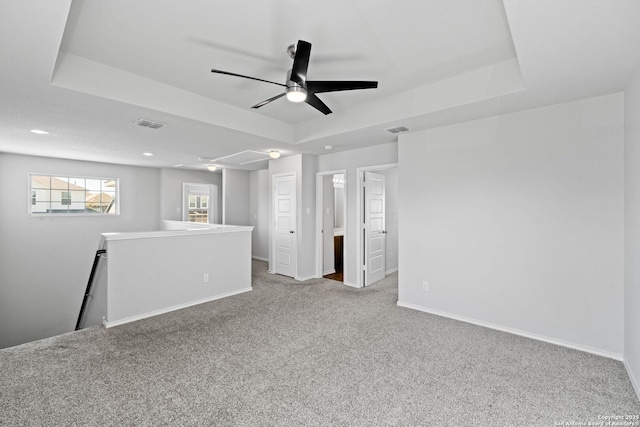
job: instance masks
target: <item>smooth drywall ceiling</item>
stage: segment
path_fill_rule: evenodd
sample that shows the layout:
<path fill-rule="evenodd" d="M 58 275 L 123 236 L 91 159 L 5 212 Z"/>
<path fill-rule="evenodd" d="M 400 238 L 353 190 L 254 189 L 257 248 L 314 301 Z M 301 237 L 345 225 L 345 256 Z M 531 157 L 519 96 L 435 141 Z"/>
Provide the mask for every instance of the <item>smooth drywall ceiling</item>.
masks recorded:
<path fill-rule="evenodd" d="M 0 192 L 3 196 L 3 207 L 0 211 L 0 341 L 1 348 L 72 331 L 75 325 L 96 250 L 103 232 L 155 230 L 158 226 L 160 207 L 159 169 L 155 169 L 7 154 L 0 153 Z M 120 186 L 120 216 L 28 216 L 28 205 L 30 201 L 28 176 L 30 172 L 42 174 L 111 177 L 118 178 Z"/>
<path fill-rule="evenodd" d="M 397 143 L 390 143 L 370 147 L 318 156 L 318 172 L 341 170 L 346 170 L 345 182 L 347 226 L 345 238 L 346 258 L 344 264 L 344 282 L 353 286 L 357 285 L 357 259 L 356 255 L 359 248 L 357 237 L 358 217 L 356 211 L 357 183 L 357 168 L 362 167 L 393 164 L 398 161 Z"/>
<path fill-rule="evenodd" d="M 623 351 L 623 231 L 624 195 L 623 170 L 623 98 L 620 93 L 402 135 L 399 142 L 399 211 L 403 230 L 399 239 L 400 263 L 399 304 L 496 326 L 619 358 Z M 423 281 L 429 281 L 429 291 L 423 290 Z"/>
<path fill-rule="evenodd" d="M 640 241 L 640 74 L 639 72 L 625 90 L 625 234 L 625 272 L 624 311 L 625 318 L 624 347 L 624 360 L 637 393 L 640 398 L 640 312 L 639 308 L 640 298 Z"/>
<path fill-rule="evenodd" d="M 165 168 L 161 170 L 162 204 L 162 219 L 169 220 L 182 221 L 182 196 L 182 183 L 188 183 L 211 184 L 217 186 L 217 210 L 216 214 L 217 222 L 221 224 L 222 212 L 222 174 L 207 172 L 182 169 L 169 169 Z"/>

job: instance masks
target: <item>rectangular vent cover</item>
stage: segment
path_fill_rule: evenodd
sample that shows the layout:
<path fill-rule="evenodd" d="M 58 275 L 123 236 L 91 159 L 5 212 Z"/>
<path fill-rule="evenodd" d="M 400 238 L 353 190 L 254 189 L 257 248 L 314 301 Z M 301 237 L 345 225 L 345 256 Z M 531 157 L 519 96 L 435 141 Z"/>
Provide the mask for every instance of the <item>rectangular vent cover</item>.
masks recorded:
<path fill-rule="evenodd" d="M 395 127 L 384 129 L 388 132 L 393 133 L 391 134 L 396 134 L 410 131 L 411 129 L 405 126 L 399 126 Z"/>
<path fill-rule="evenodd" d="M 140 126 L 146 127 L 154 129 L 158 129 L 163 127 L 167 125 L 162 123 L 140 118 L 142 119 L 139 119 L 134 123 Z"/>

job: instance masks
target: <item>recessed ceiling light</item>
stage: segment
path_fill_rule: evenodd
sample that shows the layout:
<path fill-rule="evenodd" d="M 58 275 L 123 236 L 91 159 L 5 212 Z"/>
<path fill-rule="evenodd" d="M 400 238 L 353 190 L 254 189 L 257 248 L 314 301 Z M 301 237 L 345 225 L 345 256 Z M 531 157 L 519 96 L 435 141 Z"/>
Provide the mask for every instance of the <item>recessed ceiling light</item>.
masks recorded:
<path fill-rule="evenodd" d="M 277 150 L 272 150 L 269 152 L 269 156 L 273 159 L 276 159 L 280 157 L 281 153 Z"/>
<path fill-rule="evenodd" d="M 47 131 L 37 129 L 33 129 L 29 131 L 31 132 L 40 135 L 46 135 L 50 133 Z"/>
<path fill-rule="evenodd" d="M 212 171 L 212 172 L 216 170 L 218 168 L 214 165 L 207 165 L 207 169 L 210 171 Z"/>
<path fill-rule="evenodd" d="M 323 148 L 325 148 L 325 150 L 332 150 L 333 148 L 333 146 L 331 145 L 327 145 Z"/>
<path fill-rule="evenodd" d="M 141 153 L 145 156 L 149 156 L 148 157 L 155 155 L 154 154 L 149 152 L 148 152 Z"/>

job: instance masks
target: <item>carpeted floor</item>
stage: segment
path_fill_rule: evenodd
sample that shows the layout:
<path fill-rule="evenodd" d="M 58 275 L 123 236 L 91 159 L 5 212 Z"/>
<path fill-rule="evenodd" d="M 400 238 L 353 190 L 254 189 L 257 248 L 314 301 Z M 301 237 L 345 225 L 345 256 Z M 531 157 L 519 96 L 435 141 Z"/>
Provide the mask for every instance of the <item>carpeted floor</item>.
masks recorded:
<path fill-rule="evenodd" d="M 255 291 L 110 329 L 92 328 L 0 351 L 0 425 L 83 426 L 189 426 L 292 426 L 311 425 L 358 426 L 396 425 L 429 426 L 435 425 L 522 426 L 599 422 L 603 416 L 640 414 L 640 405 L 621 362 L 395 306 L 398 280 L 395 274 L 366 289 L 352 289 L 334 281 L 322 279 L 300 282 L 266 273 L 266 262 L 253 262 Z"/>

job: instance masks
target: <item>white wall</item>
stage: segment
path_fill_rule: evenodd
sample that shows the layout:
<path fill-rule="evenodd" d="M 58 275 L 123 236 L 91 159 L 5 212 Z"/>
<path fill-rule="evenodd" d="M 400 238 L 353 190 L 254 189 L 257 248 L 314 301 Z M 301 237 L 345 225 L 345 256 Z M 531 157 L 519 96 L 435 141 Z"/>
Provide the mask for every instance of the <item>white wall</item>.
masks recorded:
<path fill-rule="evenodd" d="M 344 264 L 344 282 L 351 285 L 357 285 L 357 265 L 356 252 L 358 248 L 356 236 L 358 223 L 356 212 L 356 201 L 358 177 L 356 169 L 362 167 L 396 163 L 398 159 L 397 143 L 388 143 L 365 148 L 322 155 L 318 157 L 318 172 L 346 169 L 345 183 L 347 218 L 347 230 L 344 243 L 348 254 Z"/>
<path fill-rule="evenodd" d="M 182 184 L 186 182 L 188 183 L 211 184 L 217 186 L 217 190 L 218 196 L 216 206 L 216 213 L 217 223 L 221 223 L 222 213 L 222 174 L 218 172 L 208 172 L 188 170 L 176 168 L 172 169 L 165 168 L 160 171 L 161 177 L 162 197 L 161 201 L 162 219 L 178 221 L 182 221 Z"/>
<path fill-rule="evenodd" d="M 298 195 L 302 200 L 302 211 L 300 211 L 302 219 L 302 244 L 299 243 L 298 251 L 300 255 L 298 262 L 298 271 L 301 279 L 307 279 L 315 277 L 316 224 L 315 220 L 316 214 L 316 185 L 317 157 L 309 155 L 302 155 L 302 174 L 301 191 Z"/>
<path fill-rule="evenodd" d="M 625 234 L 625 304 L 624 311 L 625 315 L 624 348 L 624 360 L 637 393 L 640 398 L 640 311 L 639 307 L 640 297 L 640 247 L 640 73 L 638 73 L 625 90 Z"/>
<path fill-rule="evenodd" d="M 624 201 L 623 160 L 623 98 L 620 93 L 413 133 L 399 135 L 399 213 L 402 223 L 399 244 L 399 304 L 470 320 L 620 358 L 623 352 L 623 227 Z M 422 291 L 422 280 L 429 281 L 430 291 Z"/>
<path fill-rule="evenodd" d="M 252 256 L 257 259 L 268 260 L 269 254 L 269 209 L 270 203 L 269 198 L 271 193 L 269 190 L 269 170 L 252 171 L 250 174 L 250 218 L 251 224 L 254 228 L 252 235 Z"/>
<path fill-rule="evenodd" d="M 101 233 L 117 231 L 142 231 L 156 229 L 159 225 L 160 187 L 159 169 L 144 168 L 38 157 L 14 155 L 0 153 L 0 192 L 3 198 L 3 207 L 0 212 L 0 347 L 6 347 L 71 331 L 74 329 L 95 253 L 98 248 Z M 30 172 L 59 175 L 114 177 L 120 179 L 120 216 L 31 216 L 27 215 L 29 199 L 28 176 Z"/>
<path fill-rule="evenodd" d="M 223 174 L 223 224 L 232 225 L 250 225 L 250 172 L 242 170 L 224 169 Z"/>
<path fill-rule="evenodd" d="M 108 292 L 106 321 L 108 327 L 124 323 L 251 290 L 251 260 L 250 255 L 251 231 L 245 227 L 235 230 L 231 227 L 222 229 L 206 229 L 182 233 L 174 231 L 145 234 L 141 233 L 129 233 L 107 236 L 107 274 Z M 204 274 L 208 275 L 205 283 Z"/>
<path fill-rule="evenodd" d="M 391 273 L 398 269 L 398 236 L 399 228 L 398 205 L 398 167 L 376 172 L 385 176 L 385 230 L 387 231 L 386 238 L 386 251 L 385 267 L 387 272 Z"/>

